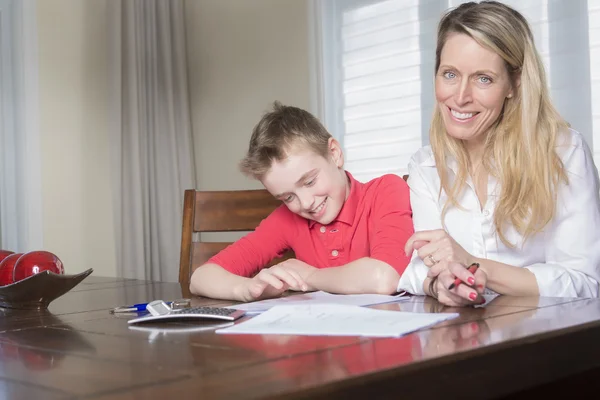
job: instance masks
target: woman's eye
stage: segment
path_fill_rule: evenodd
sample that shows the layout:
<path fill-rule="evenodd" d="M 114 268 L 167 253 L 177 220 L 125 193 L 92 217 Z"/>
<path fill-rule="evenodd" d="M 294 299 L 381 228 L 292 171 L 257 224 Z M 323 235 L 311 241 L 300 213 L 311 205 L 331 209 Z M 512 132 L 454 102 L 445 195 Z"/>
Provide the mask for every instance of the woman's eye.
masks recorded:
<path fill-rule="evenodd" d="M 456 74 L 450 71 L 445 71 L 447 72 L 444 72 L 443 76 L 447 79 L 454 79 L 456 76 Z"/>
<path fill-rule="evenodd" d="M 491 78 L 490 78 L 486 76 L 481 76 L 480 78 L 479 76 L 479 81 L 484 84 L 488 84 L 492 82 Z"/>

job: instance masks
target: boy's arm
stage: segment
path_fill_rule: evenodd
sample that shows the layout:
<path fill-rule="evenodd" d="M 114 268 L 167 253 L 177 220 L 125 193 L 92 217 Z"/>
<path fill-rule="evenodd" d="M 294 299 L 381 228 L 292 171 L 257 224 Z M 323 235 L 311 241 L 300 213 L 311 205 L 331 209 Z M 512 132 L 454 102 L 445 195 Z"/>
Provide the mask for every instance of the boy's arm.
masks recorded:
<path fill-rule="evenodd" d="M 396 292 L 400 274 L 391 266 L 385 262 L 369 257 L 366 257 L 353 261 L 343 266 L 320 269 L 316 269 L 307 278 L 307 285 L 327 292 L 345 294 L 355 294 L 372 293 L 389 295 Z"/>
<path fill-rule="evenodd" d="M 226 299 L 239 300 L 235 288 L 246 283 L 250 278 L 243 277 L 232 273 L 213 263 L 206 263 L 195 270 L 191 277 L 190 284 L 190 290 L 192 294 L 218 299 Z"/>
<path fill-rule="evenodd" d="M 394 175 L 386 175 L 381 180 L 374 200 L 376 204 L 372 208 L 369 239 L 371 256 L 352 261 L 343 266 L 319 269 L 305 265 L 297 270 L 309 286 L 315 289 L 334 293 L 351 294 L 370 293 L 391 294 L 396 292 L 400 276 L 407 266 L 410 260 L 404 251 L 404 245 L 414 231 L 410 201 L 409 188 L 403 179 Z"/>
<path fill-rule="evenodd" d="M 249 278 L 236 275 L 226 270 L 217 264 L 207 263 L 196 269 L 192 275 L 190 283 L 190 290 L 193 294 L 218 299 L 223 299 L 240 301 L 244 302 L 274 297 L 279 296 L 295 282 L 285 277 L 280 277 L 270 273 L 261 275 L 254 278 Z"/>
<path fill-rule="evenodd" d="M 289 247 L 286 235 L 294 226 L 293 216 L 285 206 L 281 206 L 260 223 L 256 229 L 224 249 L 193 272 L 190 282 L 190 291 L 194 294 L 213 298 L 249 301 L 248 294 L 250 286 L 259 294 L 253 298 L 266 296 L 270 294 L 275 295 L 276 291 L 272 291 L 265 288 L 255 287 L 257 280 L 251 277 L 256 275 L 263 267 Z M 265 281 L 275 283 L 271 277 L 266 276 Z"/>

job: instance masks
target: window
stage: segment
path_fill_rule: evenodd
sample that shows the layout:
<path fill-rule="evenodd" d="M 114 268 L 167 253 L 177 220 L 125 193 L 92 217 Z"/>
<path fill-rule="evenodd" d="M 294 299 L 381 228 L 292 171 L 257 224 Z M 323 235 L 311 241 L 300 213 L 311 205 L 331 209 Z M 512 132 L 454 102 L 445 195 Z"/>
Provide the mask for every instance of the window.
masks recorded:
<path fill-rule="evenodd" d="M 315 0 L 319 34 L 317 46 L 320 50 L 320 88 L 321 107 L 319 113 L 326 126 L 342 143 L 346 158 L 346 167 L 358 180 L 365 181 L 386 173 L 405 174 L 410 157 L 423 145 L 428 143 L 428 131 L 434 103 L 433 72 L 437 23 L 445 10 L 465 2 L 454 0 Z M 548 82 L 553 100 L 559 111 L 575 129 L 582 133 L 595 153 L 596 165 L 600 164 L 600 53 L 600 0 L 594 0 L 573 2 L 568 0 L 533 0 L 525 2 L 518 0 L 503 1 L 518 10 L 528 19 L 547 70 Z"/>

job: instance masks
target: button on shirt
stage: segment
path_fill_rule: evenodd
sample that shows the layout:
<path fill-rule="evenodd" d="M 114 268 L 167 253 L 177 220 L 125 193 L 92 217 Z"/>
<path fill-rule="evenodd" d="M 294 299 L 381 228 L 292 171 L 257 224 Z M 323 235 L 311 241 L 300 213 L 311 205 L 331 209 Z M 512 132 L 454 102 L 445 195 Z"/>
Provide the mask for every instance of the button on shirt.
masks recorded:
<path fill-rule="evenodd" d="M 493 219 L 493 213 L 499 194 L 499 184 L 492 176 L 488 178 L 487 203 L 482 211 L 471 181 L 467 182 L 465 191 L 458 199 L 463 209 L 451 206 L 446 214 L 446 230 L 453 239 L 473 256 L 528 269 L 535 275 L 541 296 L 570 297 L 598 297 L 600 276 L 600 207 L 598 174 L 589 148 L 580 134 L 573 130 L 569 130 L 563 143 L 556 148 L 566 169 L 569 182 L 567 186 L 563 181 L 559 186 L 555 216 L 542 232 L 531 237 L 524 243 L 523 237 L 510 225 L 506 230 L 506 236 L 511 243 L 516 244 L 514 248 L 507 247 L 496 234 Z M 443 191 L 440 197 L 440 181 L 435 164 L 435 160 L 430 146 L 425 146 L 414 155 L 409 165 L 409 183 L 415 231 L 442 229 L 441 212 L 447 198 Z M 409 265 L 399 281 L 399 289 L 415 294 L 424 294 L 423 285 L 428 269 L 415 251 Z M 457 172 L 456 160 L 449 160 L 450 175 Z"/>
<path fill-rule="evenodd" d="M 388 174 L 365 183 L 357 182 L 350 173 L 346 173 L 350 181 L 350 193 L 337 217 L 329 225 L 323 225 L 311 220 L 306 219 L 292 212 L 284 205 L 279 207 L 258 225 L 255 230 L 226 248 L 208 261 L 218 265 L 228 271 L 238 275 L 250 277 L 273 259 L 282 254 L 288 249 L 293 250 L 297 259 L 317 268 L 341 266 L 364 257 L 369 257 L 385 262 L 401 275 L 410 260 L 404 253 L 404 245 L 414 231 L 411 215 L 409 188 L 404 180 L 396 175 Z"/>

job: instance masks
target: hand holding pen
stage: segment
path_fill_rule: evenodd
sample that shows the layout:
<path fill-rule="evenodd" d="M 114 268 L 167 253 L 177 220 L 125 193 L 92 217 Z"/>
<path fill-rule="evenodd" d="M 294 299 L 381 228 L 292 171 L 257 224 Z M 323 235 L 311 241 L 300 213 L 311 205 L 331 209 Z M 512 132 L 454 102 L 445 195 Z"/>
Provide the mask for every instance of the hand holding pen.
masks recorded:
<path fill-rule="evenodd" d="M 438 281 L 432 283 L 437 289 L 432 291 L 430 285 L 430 291 L 437 297 L 439 302 L 445 305 L 456 307 L 485 303 L 485 299 L 481 295 L 486 287 L 487 277 L 484 270 L 480 269 L 478 263 L 473 263 L 467 269 L 464 264 L 456 262 L 449 262 L 446 267 L 437 277 L 433 279 Z"/>
<path fill-rule="evenodd" d="M 462 282 L 461 278 L 456 278 L 454 282 L 448 287 L 448 290 L 452 290 L 452 289 L 460 284 L 460 283 L 464 283 L 468 285 L 468 286 L 472 286 L 474 284 L 474 280 L 473 283 L 468 283 Z M 467 269 L 473 276 L 479 267 L 479 263 L 472 263 Z"/>

